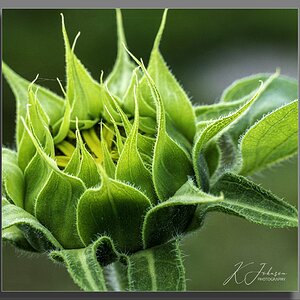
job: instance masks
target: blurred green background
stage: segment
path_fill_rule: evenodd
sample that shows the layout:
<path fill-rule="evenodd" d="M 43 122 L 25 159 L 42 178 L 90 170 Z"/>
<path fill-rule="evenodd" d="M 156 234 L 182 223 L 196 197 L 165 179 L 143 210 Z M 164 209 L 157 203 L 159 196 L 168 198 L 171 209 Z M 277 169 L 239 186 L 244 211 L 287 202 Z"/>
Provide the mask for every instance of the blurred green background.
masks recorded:
<path fill-rule="evenodd" d="M 283 74 L 296 77 L 298 64 L 297 53 L 297 10 L 265 10 L 213 10 L 205 9 L 181 10 L 170 9 L 161 48 L 166 61 L 195 104 L 217 102 L 224 88 L 236 79 L 259 72 L 274 72 L 276 67 L 280 67 Z M 230 216 L 219 213 L 209 214 L 202 230 L 183 240 L 188 290 L 226 291 L 231 290 L 257 290 L 280 291 L 297 290 L 298 281 L 297 240 L 297 229 L 270 229 Z M 17 72 L 29 80 L 33 80 L 37 74 L 41 74 L 37 82 L 61 94 L 55 78 L 65 79 L 64 50 L 59 13 L 63 11 L 70 40 L 74 38 L 77 32 L 81 30 L 81 35 L 74 51 L 97 80 L 102 69 L 107 74 L 112 68 L 116 54 L 116 30 L 114 10 L 95 9 L 77 10 L 12 10 L 4 9 L 3 14 L 3 60 Z M 12 291 L 23 290 L 78 290 L 63 267 L 52 263 L 44 256 L 25 255 L 16 251 L 10 245 L 3 245 L 3 289 Z M 147 62 L 154 38 L 160 22 L 162 10 L 127 10 L 122 11 L 129 49 L 138 57 Z M 253 177 L 255 181 L 291 203 L 297 206 L 297 168 L 298 162 L 296 158 Z M 260 263 L 267 263 L 273 270 L 287 273 L 285 282 L 255 282 L 249 286 L 243 284 L 237 285 L 233 282 L 223 287 L 223 282 L 234 270 L 234 265 L 240 261 Z M 6 82 L 3 81 L 3 144 L 14 148 L 15 105 L 14 98 Z"/>

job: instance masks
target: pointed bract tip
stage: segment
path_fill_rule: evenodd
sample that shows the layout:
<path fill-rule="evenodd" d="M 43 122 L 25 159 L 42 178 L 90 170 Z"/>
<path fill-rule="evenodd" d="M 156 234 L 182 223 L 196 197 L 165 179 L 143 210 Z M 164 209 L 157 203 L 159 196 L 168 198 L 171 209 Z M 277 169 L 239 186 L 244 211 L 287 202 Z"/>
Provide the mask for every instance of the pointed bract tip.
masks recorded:
<path fill-rule="evenodd" d="M 122 14 L 120 9 L 116 9 L 116 13 L 117 29 L 118 40 L 119 48 L 124 42 L 126 45 L 126 42 L 124 30 L 123 23 Z M 121 50 L 120 48 L 119 51 Z"/>
<path fill-rule="evenodd" d="M 73 53 L 78 39 L 81 33 L 80 30 L 75 37 L 74 41 L 73 42 L 71 50 L 72 48 L 72 51 Z"/>
<path fill-rule="evenodd" d="M 24 128 L 27 132 L 38 153 L 40 154 L 52 169 L 56 171 L 59 171 L 55 161 L 44 152 L 42 147 L 34 134 L 27 125 L 26 122 L 22 116 L 21 115 L 20 119 L 23 124 Z M 29 126 L 31 126 L 30 123 Z"/>
<path fill-rule="evenodd" d="M 163 13 L 163 14 L 160 26 L 157 34 L 155 40 L 154 44 L 153 49 L 154 50 L 158 51 L 162 36 L 165 26 L 166 22 L 168 9 L 165 9 Z"/>
<path fill-rule="evenodd" d="M 116 14 L 117 18 L 120 17 L 122 17 L 121 9 L 119 8 L 114 9 L 116 10 Z"/>
<path fill-rule="evenodd" d="M 28 88 L 28 92 L 30 92 L 31 91 L 33 86 L 37 80 L 39 76 L 39 74 L 37 74 L 34 80 L 29 84 Z"/>
<path fill-rule="evenodd" d="M 259 80 L 260 86 L 259 88 L 263 88 L 262 87 L 264 83 L 263 80 Z"/>
<path fill-rule="evenodd" d="M 101 70 L 100 79 L 100 84 L 103 85 L 103 80 L 104 72 L 105 71 Z"/>
<path fill-rule="evenodd" d="M 65 30 L 65 24 L 64 17 L 63 13 L 60 13 L 61 18 L 61 22 L 63 31 Z"/>
<path fill-rule="evenodd" d="M 60 88 L 66 98 L 66 96 L 67 95 L 63 87 L 59 78 L 56 78 L 57 81 L 60 87 Z"/>
<path fill-rule="evenodd" d="M 125 43 L 122 43 L 123 46 L 126 51 L 132 58 L 137 64 L 139 67 L 141 65 L 140 61 L 130 52 Z"/>
<path fill-rule="evenodd" d="M 65 25 L 64 16 L 61 12 L 60 16 L 61 15 L 62 28 L 62 32 L 65 45 L 67 51 L 69 51 L 70 47 L 69 41 Z"/>
<path fill-rule="evenodd" d="M 81 144 L 83 143 L 80 132 L 79 127 L 79 120 L 77 116 L 76 115 L 76 119 L 75 121 L 76 125 L 76 129 L 75 133 L 76 137 L 76 143 L 78 143 L 81 148 Z"/>

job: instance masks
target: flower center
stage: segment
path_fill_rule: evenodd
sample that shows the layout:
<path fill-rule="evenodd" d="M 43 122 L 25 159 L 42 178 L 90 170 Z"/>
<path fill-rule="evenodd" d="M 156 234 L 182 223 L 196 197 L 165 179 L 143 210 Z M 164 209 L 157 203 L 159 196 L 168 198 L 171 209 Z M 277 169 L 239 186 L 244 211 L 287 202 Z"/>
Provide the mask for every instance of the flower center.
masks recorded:
<path fill-rule="evenodd" d="M 117 162 L 119 155 L 116 142 L 116 134 L 114 128 L 111 124 L 107 124 L 103 123 L 101 128 L 99 124 L 97 124 L 93 127 L 89 129 L 85 130 L 80 130 L 80 134 L 85 144 L 87 150 L 92 156 L 97 164 L 102 164 L 104 159 L 103 151 L 101 144 L 105 141 L 108 150 L 110 154 L 113 161 Z M 68 164 L 76 148 L 76 135 L 73 131 L 69 130 L 67 137 L 60 143 L 55 145 L 55 156 L 58 167 L 61 169 L 65 168 Z M 122 139 L 125 138 L 125 132 L 124 127 L 118 126 L 119 131 Z M 100 139 L 102 137 L 104 141 Z"/>

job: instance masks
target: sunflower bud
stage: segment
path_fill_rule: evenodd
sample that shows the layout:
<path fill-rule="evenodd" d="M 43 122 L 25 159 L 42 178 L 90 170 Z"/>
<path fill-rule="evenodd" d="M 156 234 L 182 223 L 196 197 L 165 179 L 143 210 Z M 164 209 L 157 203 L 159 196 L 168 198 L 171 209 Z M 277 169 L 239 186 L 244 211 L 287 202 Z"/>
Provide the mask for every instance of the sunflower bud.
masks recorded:
<path fill-rule="evenodd" d="M 17 151 L 3 149 L 3 238 L 24 250 L 38 252 L 51 252 L 53 258 L 66 260 L 71 275 L 80 286 L 87 290 L 106 289 L 101 271 L 93 262 L 96 256 L 102 267 L 116 261 L 127 262 L 131 279 L 136 276 L 136 284 L 143 268 L 137 269 L 142 259 L 138 255 L 139 249 L 158 257 L 157 262 L 164 271 L 155 273 L 157 277 L 168 274 L 176 279 L 170 283 L 169 289 L 185 289 L 184 272 L 179 253 L 178 243 L 173 240 L 200 227 L 207 212 L 213 210 L 219 210 L 240 216 L 254 222 L 275 227 L 297 226 L 297 211 L 291 206 L 241 176 L 230 173 L 223 165 L 225 151 L 221 152 L 215 141 L 238 119 L 242 117 L 251 106 L 279 75 L 275 73 L 248 95 L 230 105 L 225 103 L 211 108 L 195 109 L 184 91 L 169 70 L 158 49 L 166 20 L 166 10 L 151 53 L 148 68 L 127 49 L 122 25 L 121 14 L 117 9 L 118 41 L 118 57 L 111 73 L 104 81 L 102 72 L 99 82 L 93 79 L 75 54 L 76 37 L 72 45 L 70 44 L 62 15 L 62 26 L 66 55 L 66 88 L 61 87 L 64 97 L 58 96 L 33 82 L 27 82 L 3 63 L 4 74 L 17 97 L 17 124 L 16 141 Z M 205 120 L 205 113 L 218 113 L 227 109 L 228 114 Z M 88 268 L 81 266 L 77 270 L 76 263 L 86 255 Z M 224 143 L 235 151 L 239 151 L 229 137 Z M 230 171 L 238 172 L 237 158 L 230 166 Z M 131 289 L 152 289 L 148 286 L 137 286 Z M 163 277 L 157 280 L 159 284 L 166 281 Z M 171 266 L 181 263 L 177 269 Z M 153 275 L 148 278 L 151 282 Z"/>
<path fill-rule="evenodd" d="M 135 66 L 129 57 L 125 42 L 120 11 L 117 16 L 119 43 L 119 53 L 112 73 L 103 82 L 103 73 L 99 83 L 93 79 L 73 52 L 79 33 L 71 47 L 62 15 L 62 30 L 65 43 L 66 55 L 67 84 L 63 99 L 40 87 L 33 82 L 27 86 L 27 101 L 20 100 L 18 107 L 17 124 L 17 153 L 6 150 L 14 159 L 14 167 L 19 176 L 20 188 L 19 196 L 12 195 L 9 186 L 11 174 L 6 177 L 6 196 L 13 203 L 35 217 L 55 238 L 64 249 L 72 249 L 85 247 L 102 235 L 108 235 L 120 251 L 134 252 L 147 246 L 142 235 L 143 229 L 148 230 L 144 222 L 146 213 L 156 205 L 172 197 L 187 181 L 189 176 L 194 176 L 191 155 L 192 142 L 195 132 L 195 114 L 188 98 L 167 67 L 158 49 L 165 21 L 165 13 L 151 56 L 148 70 L 143 70 L 142 62 Z M 4 70 L 6 77 L 13 88 L 21 84 L 23 92 L 27 83 L 4 64 Z M 186 227 L 195 207 L 187 211 L 180 225 L 182 231 Z M 154 244 L 163 243 L 167 241 L 163 238 Z"/>

